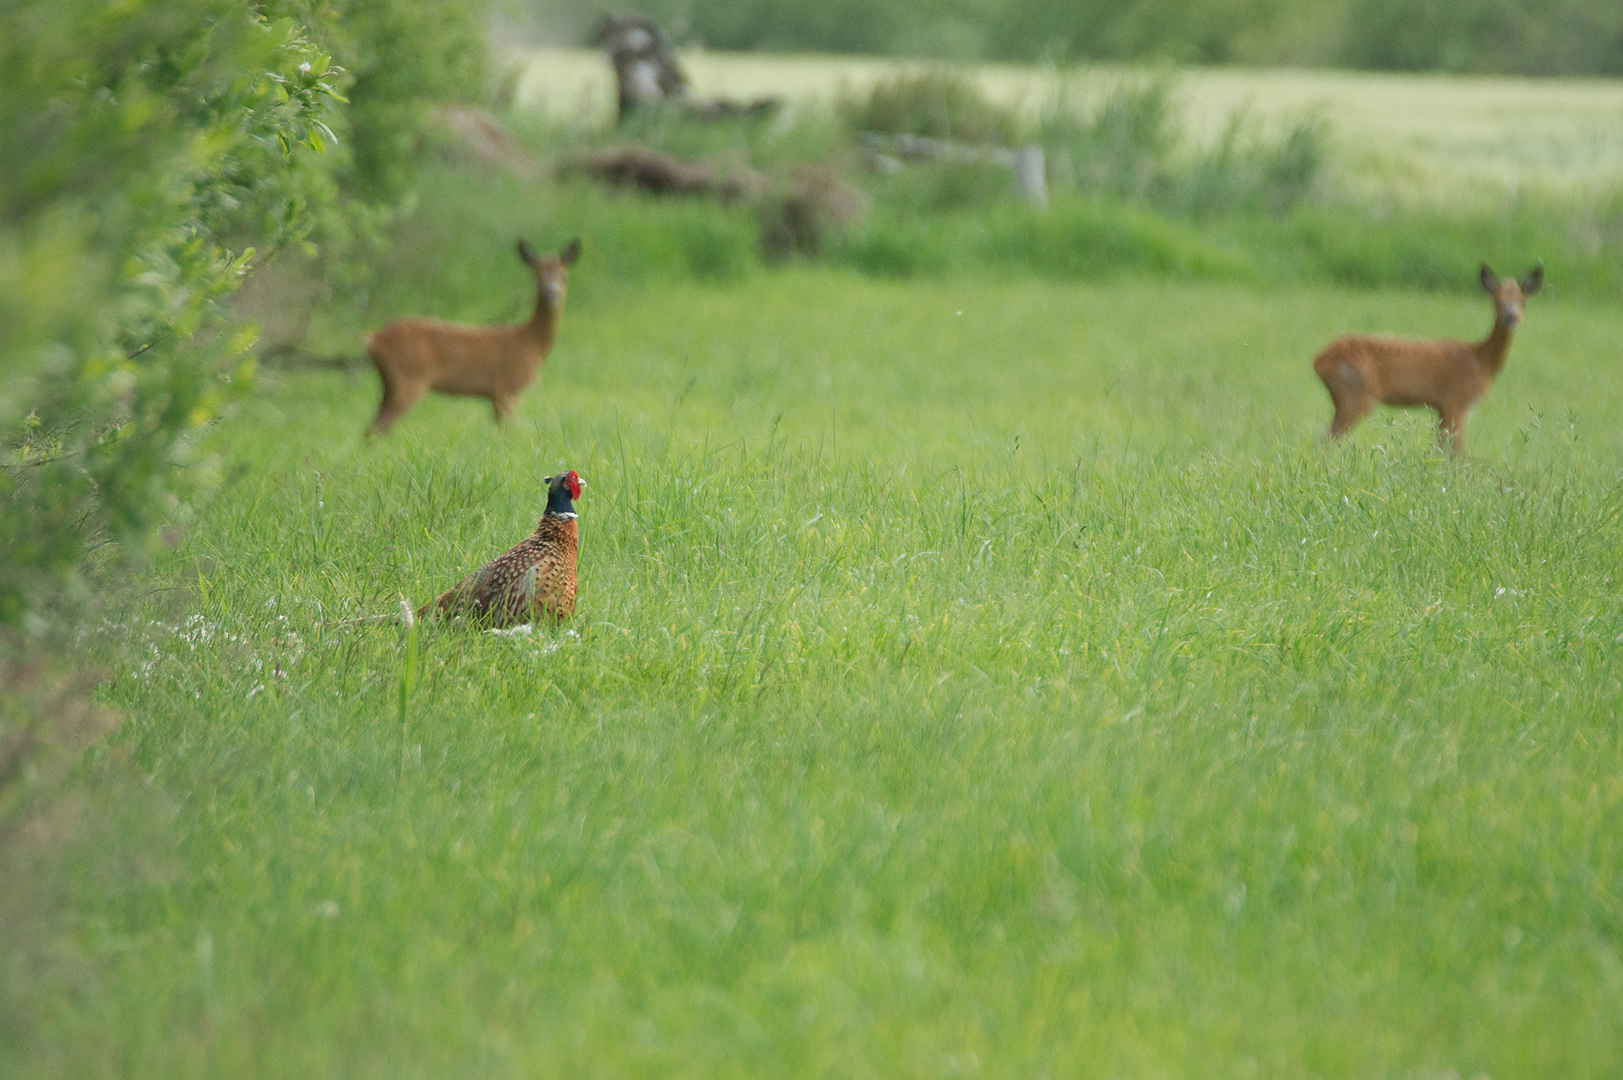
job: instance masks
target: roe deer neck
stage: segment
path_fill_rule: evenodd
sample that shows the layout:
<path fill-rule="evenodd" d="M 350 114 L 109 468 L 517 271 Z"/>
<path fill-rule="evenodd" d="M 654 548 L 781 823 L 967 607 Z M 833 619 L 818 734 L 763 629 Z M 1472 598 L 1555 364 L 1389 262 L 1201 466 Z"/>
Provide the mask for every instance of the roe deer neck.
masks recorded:
<path fill-rule="evenodd" d="M 543 355 L 549 352 L 555 338 L 561 312 L 559 306 L 555 306 L 546 295 L 538 296 L 532 318 L 517 329 L 537 345 Z"/>
<path fill-rule="evenodd" d="M 1491 375 L 1497 375 L 1506 360 L 1514 329 L 1510 323 L 1496 314 L 1495 324 L 1488 337 L 1472 346 L 1472 350 L 1481 366 Z"/>

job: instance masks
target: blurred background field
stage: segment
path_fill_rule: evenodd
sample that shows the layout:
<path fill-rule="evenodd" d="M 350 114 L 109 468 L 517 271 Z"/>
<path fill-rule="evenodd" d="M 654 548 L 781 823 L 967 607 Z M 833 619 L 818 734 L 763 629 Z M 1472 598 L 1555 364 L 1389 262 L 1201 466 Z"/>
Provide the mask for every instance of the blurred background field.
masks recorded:
<path fill-rule="evenodd" d="M 1394 200 L 1439 201 L 1488 190 L 1497 194 L 1527 189 L 1592 194 L 1615 191 L 1623 182 L 1623 86 L 1615 79 L 1538 79 L 1402 73 L 1180 66 L 1176 73 L 1178 111 L 1196 145 L 1211 146 L 1237 111 L 1248 110 L 1264 123 L 1282 124 L 1308 114 L 1323 118 L 1334 133 L 1338 165 L 1360 192 Z M 779 94 L 797 109 L 829 107 L 843 95 L 859 94 L 896 73 L 931 69 L 927 60 L 696 51 L 682 54 L 698 95 L 746 99 Z M 541 48 L 519 52 L 512 61 L 521 67 L 514 102 L 566 122 L 599 126 L 613 115 L 613 74 L 596 49 Z M 1084 110 L 1126 78 L 1145 76 L 1147 69 L 1097 63 L 1059 66 L 975 65 L 972 76 L 990 99 L 1035 117 L 1061 100 Z"/>

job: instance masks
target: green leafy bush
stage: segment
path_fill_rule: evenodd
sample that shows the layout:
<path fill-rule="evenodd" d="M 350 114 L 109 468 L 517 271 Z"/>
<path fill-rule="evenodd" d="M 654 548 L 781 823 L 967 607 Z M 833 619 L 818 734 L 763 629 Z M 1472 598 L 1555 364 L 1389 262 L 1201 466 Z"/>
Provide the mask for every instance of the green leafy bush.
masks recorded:
<path fill-rule="evenodd" d="M 150 546 L 202 471 L 188 453 L 187 435 L 215 415 L 246 366 L 233 369 L 249 340 L 219 322 L 216 302 L 236 287 L 253 250 L 230 250 L 222 241 L 229 233 L 255 233 L 274 244 L 298 235 L 310 203 L 332 195 L 305 159 L 327 149 L 339 96 L 331 60 L 291 18 L 272 19 L 227 0 L 146 0 L 111 6 L 88 0 L 8 13 L 0 35 L 6 79 L 0 86 L 0 146 L 29 148 L 0 172 L 0 434 L 0 622 L 16 624 L 86 586 L 86 561 L 106 544 L 132 554 Z"/>
<path fill-rule="evenodd" d="M 316 38 L 348 72 L 346 122 L 350 158 L 340 173 L 348 197 L 384 205 L 393 205 L 407 194 L 416 170 L 423 130 L 433 122 L 429 111 L 437 103 L 480 102 L 489 98 L 485 5 L 477 0 L 323 0 L 319 3 L 308 2 L 306 21 Z"/>
<path fill-rule="evenodd" d="M 62 0 L 49 5 L 7 5 L 0 17 L 0 230 L 0 625 L 45 627 L 51 614 L 90 594 L 97 582 L 92 569 L 149 551 L 210 472 L 192 453 L 190 435 L 212 420 L 253 371 L 244 356 L 253 333 L 232 326 L 220 302 L 238 287 L 256 251 L 314 239 L 338 249 L 376 224 L 405 196 L 414 140 L 432 97 L 470 97 L 482 87 L 481 5 L 287 1 L 249 7 L 230 0 Z"/>

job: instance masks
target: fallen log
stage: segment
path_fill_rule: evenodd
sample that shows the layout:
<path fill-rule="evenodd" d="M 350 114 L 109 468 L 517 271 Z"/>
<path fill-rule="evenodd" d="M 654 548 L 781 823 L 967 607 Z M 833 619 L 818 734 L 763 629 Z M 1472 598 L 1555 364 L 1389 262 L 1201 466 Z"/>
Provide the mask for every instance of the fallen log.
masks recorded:
<path fill-rule="evenodd" d="M 581 173 L 607 185 L 630 188 L 661 196 L 706 196 L 729 202 L 756 198 L 765 190 L 766 182 L 760 174 L 744 166 L 723 168 L 704 162 L 685 161 L 659 151 L 639 146 L 622 146 L 595 151 L 580 156 L 565 164 L 562 171 Z"/>

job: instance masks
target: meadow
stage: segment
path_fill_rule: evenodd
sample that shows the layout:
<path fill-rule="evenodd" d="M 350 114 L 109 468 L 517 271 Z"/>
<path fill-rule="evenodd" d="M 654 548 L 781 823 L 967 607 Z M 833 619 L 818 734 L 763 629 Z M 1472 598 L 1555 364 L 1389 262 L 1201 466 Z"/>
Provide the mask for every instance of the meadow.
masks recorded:
<path fill-rule="evenodd" d="M 1196 267 L 1187 274 L 1121 260 L 1092 275 L 957 265 L 886 277 L 839 263 L 751 263 L 748 214 L 437 171 L 366 294 L 316 313 L 316 344 L 351 351 L 362 328 L 406 312 L 482 320 L 516 317 L 530 288 L 511 234 L 554 248 L 578 230 L 585 243 L 558 346 L 512 423 L 495 429 L 482 402 L 432 398 L 379 441 L 360 437 L 377 401 L 374 377 L 275 367 L 206 442 L 224 485 L 85 643 L 125 724 L 96 757 L 135 774 L 115 850 L 81 835 L 60 881 L 73 945 L 0 1024 L 7 1076 L 1612 1077 L 1623 1045 L 1623 593 L 1617 553 L 1623 541 L 1623 310 L 1596 285 L 1535 296 L 1504 372 L 1474 415 L 1464 460 L 1436 451 L 1429 414 L 1383 410 L 1337 447 L 1320 442 L 1330 403 L 1308 366 L 1318 347 L 1344 331 L 1480 337 L 1491 319 L 1485 296 Z M 570 625 L 501 633 L 393 620 L 533 528 L 542 477 L 564 466 L 584 475 L 580 609 Z"/>
<path fill-rule="evenodd" d="M 100 999 L 34 1017 L 63 1056 L 23 1074 L 186 1075 L 1609 1075 L 1619 1042 L 1623 755 L 1619 740 L 1619 383 L 1603 373 L 1623 316 L 1593 303 L 1540 303 L 1475 425 L 1471 461 L 1437 456 L 1421 416 L 1384 415 L 1334 450 L 1314 442 L 1328 409 L 1305 361 L 1327 331 L 1366 324 L 1472 333 L 1485 318 L 1481 300 L 1181 284 L 884 283 L 800 270 L 739 287 L 656 286 L 625 307 L 581 302 L 521 419 L 497 432 L 477 403 L 431 400 L 375 446 L 360 439 L 374 388 L 333 374 L 289 377 L 219 435 L 232 483 L 156 576 L 177 583 L 106 640 L 131 654 L 108 687 L 136 761 L 171 798 L 178 842 L 159 878 L 109 896 L 86 884 L 84 932 L 113 967 Z M 423 599 L 530 528 L 540 477 L 566 464 L 586 475 L 580 614 L 571 627 L 514 635 L 341 622 Z"/>

